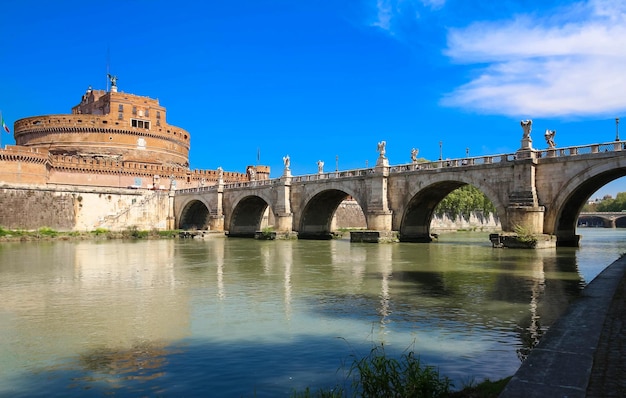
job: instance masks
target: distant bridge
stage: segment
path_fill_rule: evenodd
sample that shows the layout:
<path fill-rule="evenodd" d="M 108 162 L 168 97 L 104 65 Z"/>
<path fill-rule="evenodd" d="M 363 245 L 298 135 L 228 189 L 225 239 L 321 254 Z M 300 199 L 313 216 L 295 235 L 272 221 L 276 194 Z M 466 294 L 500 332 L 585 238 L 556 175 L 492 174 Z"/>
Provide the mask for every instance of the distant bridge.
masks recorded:
<path fill-rule="evenodd" d="M 176 228 L 227 230 L 230 236 L 253 236 L 260 228 L 262 219 L 268 207 L 273 216 L 275 230 L 279 232 L 296 232 L 299 238 L 323 239 L 330 237 L 332 216 L 343 199 L 352 196 L 362 208 L 369 230 L 386 231 L 397 231 L 401 241 L 430 242 L 430 222 L 437 204 L 452 191 L 467 184 L 473 185 L 485 194 L 494 205 L 504 231 L 513 231 L 519 226 L 532 233 L 556 235 L 559 246 L 577 246 L 579 240 L 576 231 L 580 210 L 592 194 L 611 181 L 626 175 L 626 148 L 621 141 L 589 145 L 541 150 L 532 149 L 529 136 L 522 139 L 522 148 L 515 153 L 390 166 L 386 157 L 380 156 L 375 167 L 309 175 L 292 176 L 288 167 L 280 178 L 225 185 L 221 179 L 217 185 L 176 191 L 173 200 Z"/>
<path fill-rule="evenodd" d="M 577 226 L 586 227 L 592 227 L 615 228 L 617 227 L 622 228 L 626 228 L 626 212 L 580 212 Z"/>

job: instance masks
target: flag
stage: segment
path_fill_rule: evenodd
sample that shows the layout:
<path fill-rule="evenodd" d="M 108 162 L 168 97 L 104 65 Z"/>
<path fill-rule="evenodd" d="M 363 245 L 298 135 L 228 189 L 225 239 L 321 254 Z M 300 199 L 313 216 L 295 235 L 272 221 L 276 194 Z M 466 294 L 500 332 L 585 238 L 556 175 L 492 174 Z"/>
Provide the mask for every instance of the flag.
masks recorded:
<path fill-rule="evenodd" d="M 3 118 L 0 117 L 1 119 L 2 127 L 6 133 L 10 133 L 10 129 L 9 128 L 6 124 Z"/>

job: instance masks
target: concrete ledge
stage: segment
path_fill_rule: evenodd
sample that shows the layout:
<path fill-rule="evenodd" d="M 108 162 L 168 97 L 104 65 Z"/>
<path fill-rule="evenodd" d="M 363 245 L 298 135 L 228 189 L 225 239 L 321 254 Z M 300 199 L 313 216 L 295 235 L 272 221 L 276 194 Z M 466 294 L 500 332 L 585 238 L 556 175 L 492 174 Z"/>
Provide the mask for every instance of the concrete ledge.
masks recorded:
<path fill-rule="evenodd" d="M 520 367 L 500 395 L 501 398 L 522 397 L 585 397 L 593 365 L 593 361 L 607 315 L 616 291 L 626 273 L 626 258 L 624 256 L 614 262 L 593 280 L 583 291 L 580 298 L 576 299 L 567 310 L 550 328 Z"/>
<path fill-rule="evenodd" d="M 519 234 L 510 232 L 506 233 L 494 233 L 489 235 L 489 238 L 494 248 L 500 248 L 504 247 L 509 248 L 536 249 L 555 248 L 557 245 L 557 240 L 555 235 L 539 234 L 534 235 L 535 240 L 530 240 L 527 238 L 521 237 Z"/>

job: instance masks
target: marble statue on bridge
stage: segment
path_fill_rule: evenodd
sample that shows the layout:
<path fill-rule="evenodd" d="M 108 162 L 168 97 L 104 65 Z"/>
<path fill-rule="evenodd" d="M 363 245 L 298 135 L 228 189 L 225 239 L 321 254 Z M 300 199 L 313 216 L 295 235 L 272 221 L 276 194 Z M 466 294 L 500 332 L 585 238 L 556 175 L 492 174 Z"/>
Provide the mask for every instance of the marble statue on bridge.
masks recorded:
<path fill-rule="evenodd" d="M 247 170 L 247 174 L 248 174 L 249 181 L 256 181 L 256 171 L 254 167 L 253 166 L 249 166 Z"/>
<path fill-rule="evenodd" d="M 520 123 L 523 130 L 522 147 L 521 149 L 532 149 L 532 140 L 530 136 L 532 129 L 532 120 L 528 119 L 529 120 L 522 120 Z"/>
<path fill-rule="evenodd" d="M 556 146 L 556 144 L 554 140 L 554 137 L 556 133 L 556 130 L 552 130 L 546 129 L 545 136 L 546 143 L 548 144 L 549 149 L 554 149 Z"/>
<path fill-rule="evenodd" d="M 379 153 L 379 157 L 381 158 L 385 158 L 386 148 L 386 141 L 382 141 L 377 144 L 377 150 Z"/>
<path fill-rule="evenodd" d="M 290 166 L 290 159 L 289 155 L 287 155 L 283 157 L 283 161 L 285 170 L 289 170 Z"/>
<path fill-rule="evenodd" d="M 318 169 L 318 174 L 323 174 L 323 172 L 324 162 L 320 160 L 319 159 L 317 163 Z"/>
<path fill-rule="evenodd" d="M 413 164 L 417 163 L 417 158 L 419 151 L 419 149 L 413 148 L 411 151 L 411 160 Z"/>
<path fill-rule="evenodd" d="M 523 139 L 530 138 L 530 134 L 532 130 L 532 120 L 522 120 L 520 123 L 522 127 L 523 131 Z"/>

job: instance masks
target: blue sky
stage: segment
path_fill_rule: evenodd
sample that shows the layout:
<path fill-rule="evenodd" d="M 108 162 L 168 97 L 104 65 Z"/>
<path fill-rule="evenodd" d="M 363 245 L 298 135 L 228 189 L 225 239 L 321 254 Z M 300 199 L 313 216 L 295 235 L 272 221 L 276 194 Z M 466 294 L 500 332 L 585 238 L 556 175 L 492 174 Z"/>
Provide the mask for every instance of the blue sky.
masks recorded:
<path fill-rule="evenodd" d="M 533 147 L 544 149 L 544 129 L 558 130 L 555 139 L 559 147 L 612 141 L 615 137 L 615 117 L 626 116 L 626 2 L 619 0 L 564 1 L 552 0 L 333 0 L 147 1 L 42 1 L 22 0 L 3 3 L 0 25 L 0 69 L 3 82 L 0 92 L 0 108 L 10 128 L 17 119 L 36 115 L 69 113 L 90 84 L 97 89 L 105 89 L 107 67 L 117 77 L 120 91 L 157 98 L 168 109 L 167 122 L 191 132 L 190 167 L 244 172 L 247 165 L 262 164 L 272 166 L 272 178 L 281 175 L 283 156 L 290 154 L 292 174 L 316 173 L 318 160 L 323 160 L 327 171 L 373 166 L 377 156 L 377 141 L 385 140 L 390 164 L 409 163 L 411 147 L 420 149 L 419 157 L 438 160 L 441 140 L 444 159 L 469 156 L 515 152 L 521 145 L 520 119 L 533 119 Z M 626 191 L 626 182 L 621 179 L 603 188 L 599 194 Z M 4 133 L 2 145 L 15 142 Z"/>

